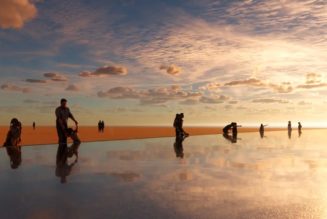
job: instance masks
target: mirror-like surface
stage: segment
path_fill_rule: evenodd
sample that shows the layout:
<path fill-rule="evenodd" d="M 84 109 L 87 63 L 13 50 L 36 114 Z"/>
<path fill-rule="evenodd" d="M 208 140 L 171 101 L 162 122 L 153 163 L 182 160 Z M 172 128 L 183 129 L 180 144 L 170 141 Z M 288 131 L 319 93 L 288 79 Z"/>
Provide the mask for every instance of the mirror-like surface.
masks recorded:
<path fill-rule="evenodd" d="M 177 141 L 173 138 L 86 143 L 80 146 L 78 162 L 68 157 L 66 162 L 58 167 L 56 163 L 57 146 L 23 147 L 21 153 L 21 163 L 13 170 L 6 149 L 1 149 L 0 160 L 0 218 L 202 218 L 327 218 L 327 139 L 326 130 L 305 130 L 300 138 L 295 130 L 289 138 L 288 132 L 267 132 L 262 139 L 258 133 L 239 133 L 236 144 L 220 135 L 189 137 L 183 141 Z"/>

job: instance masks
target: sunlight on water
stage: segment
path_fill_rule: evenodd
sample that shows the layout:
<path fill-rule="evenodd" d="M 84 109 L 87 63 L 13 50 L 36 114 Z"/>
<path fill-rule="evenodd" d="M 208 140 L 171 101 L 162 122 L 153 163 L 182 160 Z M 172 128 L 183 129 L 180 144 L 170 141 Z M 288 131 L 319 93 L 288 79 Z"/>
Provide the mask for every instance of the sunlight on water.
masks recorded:
<path fill-rule="evenodd" d="M 174 138 L 103 142 L 82 144 L 79 151 L 79 162 L 66 171 L 67 182 L 62 184 L 56 174 L 56 146 L 26 147 L 22 149 L 22 164 L 15 170 L 10 169 L 9 158 L 3 148 L 0 157 L 0 177 L 1 209 L 0 218 L 91 218 L 175 218 L 326 218 L 327 196 L 327 169 L 326 130 L 305 130 L 300 137 L 294 130 L 290 139 L 286 132 L 267 132 L 265 138 L 260 138 L 259 133 L 239 134 L 237 143 L 232 143 L 219 135 L 190 137 L 177 146 Z M 10 206 L 18 206 L 18 211 Z M 74 161 L 70 157 L 69 164 Z"/>

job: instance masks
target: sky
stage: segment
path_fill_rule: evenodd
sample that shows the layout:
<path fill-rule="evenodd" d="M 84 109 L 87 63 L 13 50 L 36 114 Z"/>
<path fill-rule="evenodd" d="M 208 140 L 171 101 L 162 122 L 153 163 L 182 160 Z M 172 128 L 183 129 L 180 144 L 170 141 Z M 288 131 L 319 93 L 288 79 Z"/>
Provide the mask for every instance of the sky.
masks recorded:
<path fill-rule="evenodd" d="M 326 116 L 327 103 L 324 98 L 327 93 L 326 71 L 327 67 L 327 2 L 323 0 L 139 0 L 92 1 L 82 0 L 0 0 L 0 124 L 7 125 L 12 117 L 16 117 L 26 125 L 35 121 L 40 125 L 53 125 L 55 121 L 54 111 L 62 97 L 66 98 L 73 114 L 81 125 L 96 125 L 98 120 L 104 120 L 109 125 L 171 125 L 176 113 L 184 112 L 186 126 L 221 125 L 235 121 L 243 125 L 257 125 L 261 123 L 272 125 L 286 125 L 289 119 L 295 124 L 300 120 L 304 126 L 327 126 Z"/>

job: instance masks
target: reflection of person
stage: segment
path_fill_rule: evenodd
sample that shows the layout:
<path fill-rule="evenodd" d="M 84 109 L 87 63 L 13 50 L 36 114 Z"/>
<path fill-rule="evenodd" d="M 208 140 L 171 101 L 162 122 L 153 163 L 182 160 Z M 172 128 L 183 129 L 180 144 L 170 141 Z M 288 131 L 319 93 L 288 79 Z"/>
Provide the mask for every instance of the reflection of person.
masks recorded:
<path fill-rule="evenodd" d="M 20 146 L 6 146 L 6 149 L 7 153 L 10 158 L 10 165 L 12 169 L 16 169 L 20 166 L 22 161 L 21 148 Z"/>
<path fill-rule="evenodd" d="M 299 121 L 298 124 L 298 130 L 299 138 L 301 136 L 302 132 L 302 125 Z"/>
<path fill-rule="evenodd" d="M 179 137 L 177 136 L 175 140 L 174 146 L 174 150 L 176 154 L 176 157 L 183 158 L 184 158 L 184 155 L 183 142 L 186 137 Z"/>
<path fill-rule="evenodd" d="M 56 118 L 56 124 L 57 132 L 59 140 L 59 145 L 66 145 L 67 147 L 67 134 L 68 122 L 68 118 L 72 119 L 77 127 L 78 123 L 77 121 L 72 114 L 67 106 L 67 100 L 65 99 L 61 99 L 60 103 L 61 105 L 55 110 Z"/>
<path fill-rule="evenodd" d="M 72 145 L 71 146 L 67 148 L 67 154 L 68 158 L 71 158 L 74 154 L 76 157 L 76 163 L 78 159 L 78 149 L 81 143 L 81 142 L 77 134 L 78 133 L 78 129 L 77 127 L 74 131 L 72 128 L 70 128 L 66 131 L 68 132 L 68 137 L 70 137 L 73 141 Z"/>
<path fill-rule="evenodd" d="M 60 177 L 61 181 L 61 183 L 66 183 L 67 181 L 67 176 L 69 176 L 71 172 L 73 167 L 77 162 L 77 157 L 74 162 L 70 164 L 68 162 L 68 150 L 67 146 L 63 145 L 59 145 L 58 148 L 57 153 L 56 166 L 56 170 L 55 172 L 57 177 Z"/>
<path fill-rule="evenodd" d="M 232 143 L 237 143 L 237 134 L 235 135 L 231 135 L 227 133 L 223 133 L 223 136 L 224 138 Z"/>

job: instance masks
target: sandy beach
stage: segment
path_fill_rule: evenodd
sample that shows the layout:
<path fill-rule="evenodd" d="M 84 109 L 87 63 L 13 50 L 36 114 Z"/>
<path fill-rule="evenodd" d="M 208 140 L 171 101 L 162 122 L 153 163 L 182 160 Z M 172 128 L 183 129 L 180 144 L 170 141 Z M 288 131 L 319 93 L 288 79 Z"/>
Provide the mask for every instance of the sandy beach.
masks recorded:
<path fill-rule="evenodd" d="M 173 137 L 175 134 L 175 130 L 171 127 L 128 126 L 106 127 L 104 133 L 99 133 L 97 127 L 87 126 L 79 127 L 79 132 L 78 134 L 82 141 L 83 142 L 105 141 L 116 140 L 141 139 L 146 138 L 169 137 Z M 41 145 L 52 144 L 57 144 L 58 140 L 57 137 L 56 128 L 49 126 L 39 126 L 34 131 L 32 127 L 23 127 L 22 134 L 22 139 L 21 146 Z M 185 130 L 192 136 L 197 135 L 222 134 L 222 127 L 185 127 Z M 5 139 L 9 127 L 0 126 L 0 136 L 1 146 Z M 239 128 L 239 133 L 246 132 L 257 132 L 259 128 Z M 281 130 L 280 128 L 267 128 L 266 131 Z"/>

